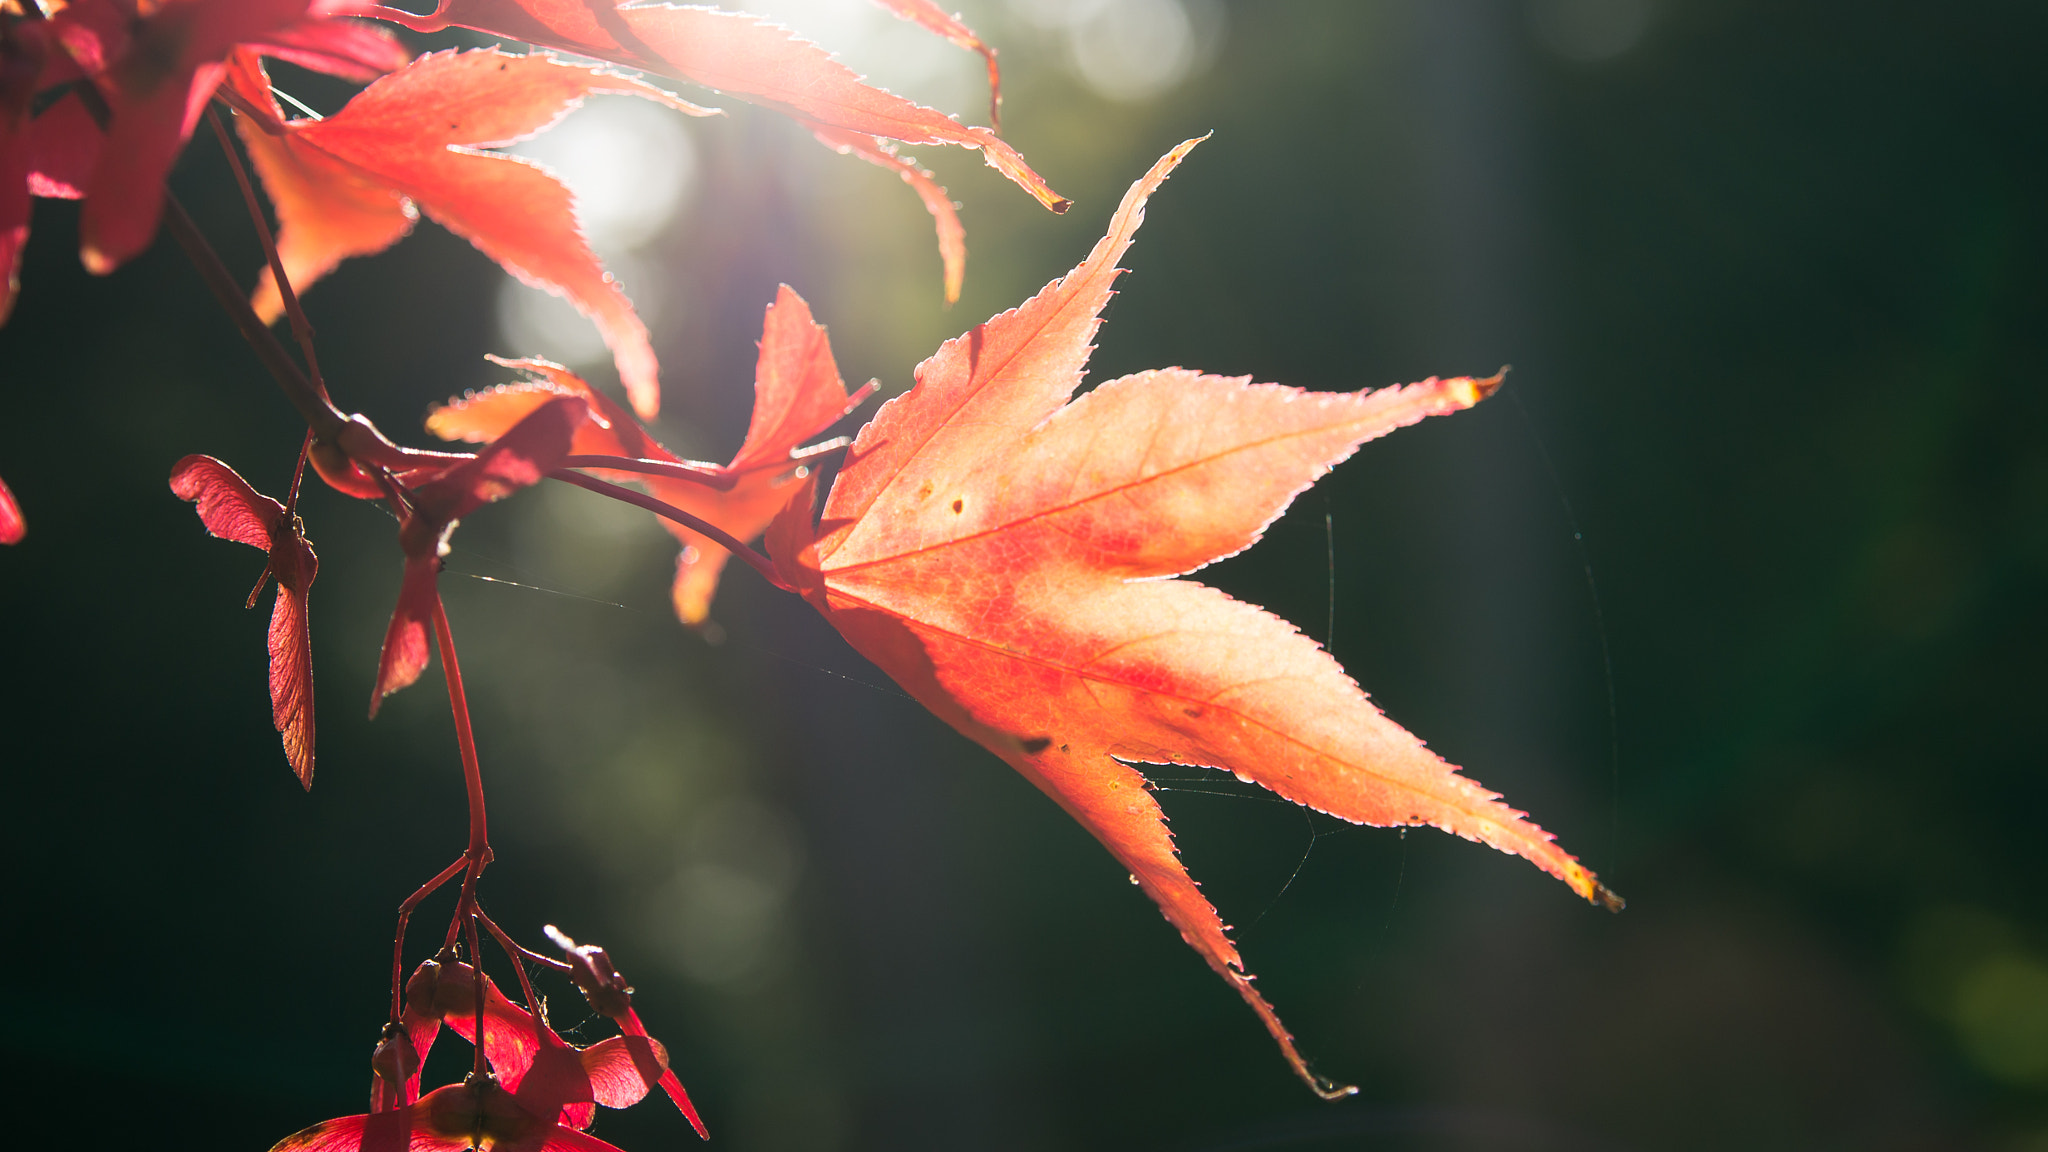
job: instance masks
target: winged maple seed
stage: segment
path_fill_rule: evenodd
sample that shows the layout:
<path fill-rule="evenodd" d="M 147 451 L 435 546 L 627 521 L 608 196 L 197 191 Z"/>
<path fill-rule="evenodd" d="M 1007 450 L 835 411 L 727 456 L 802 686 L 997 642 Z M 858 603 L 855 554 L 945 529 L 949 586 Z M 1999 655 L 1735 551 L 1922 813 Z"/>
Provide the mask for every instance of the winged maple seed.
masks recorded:
<path fill-rule="evenodd" d="M 211 535 L 263 549 L 268 555 L 267 566 L 249 595 L 246 605 L 253 608 L 266 583 L 275 577 L 278 588 L 268 633 L 269 687 L 275 726 L 282 737 L 287 760 L 303 786 L 310 790 L 315 765 L 313 687 L 307 605 L 309 591 L 319 564 L 298 517 L 284 505 L 257 492 L 227 464 L 206 455 L 189 455 L 178 461 L 171 472 L 170 487 L 179 498 L 195 502 L 198 515 Z"/>
<path fill-rule="evenodd" d="M 713 114 L 644 82 L 536 54 L 519 56 L 488 50 L 432 53 L 363 90 L 331 118 L 286 121 L 255 52 L 240 51 L 232 58 L 228 89 L 244 113 L 237 125 L 281 219 L 278 249 L 289 280 L 301 293 L 345 258 L 382 251 L 410 232 L 421 212 L 472 243 L 523 282 L 565 297 L 594 322 L 614 356 L 635 410 L 650 418 L 659 408 L 658 368 L 646 329 L 623 290 L 592 252 L 574 221 L 569 191 L 544 167 L 510 156 L 477 150 L 528 139 L 596 93 L 635 95 L 692 115 Z M 284 310 L 273 277 L 266 269 L 252 301 L 262 319 L 273 322 Z"/>
<path fill-rule="evenodd" d="M 661 501 L 703 519 L 743 542 L 757 539 L 791 495 L 790 478 L 810 456 L 844 445 L 842 441 L 798 448 L 825 431 L 875 391 L 874 381 L 849 396 L 835 365 L 824 328 L 816 323 L 805 301 L 785 284 L 766 313 L 757 366 L 755 405 L 746 438 L 731 462 L 725 466 L 697 465 L 701 472 L 694 480 L 618 472 L 619 477 L 641 482 Z M 498 361 L 529 373 L 529 381 L 470 394 L 431 411 L 426 427 L 444 439 L 491 443 L 527 413 L 556 396 L 579 396 L 591 404 L 591 418 L 577 429 L 573 451 L 581 455 L 638 458 L 678 464 L 689 464 L 663 447 L 604 396 L 561 366 L 538 360 Z M 665 518 L 662 522 L 683 546 L 671 595 L 679 619 L 692 627 L 703 623 L 730 552 L 698 531 Z"/>
<path fill-rule="evenodd" d="M 400 520 L 400 543 L 406 559 L 400 595 L 387 629 L 369 711 L 374 718 L 383 698 L 417 681 L 428 660 L 427 631 L 440 604 L 436 582 L 456 523 L 479 507 L 539 482 L 568 455 L 574 428 L 585 420 L 586 404 L 577 397 L 562 396 L 536 408 L 475 457 L 465 458 L 423 482 L 390 485 L 390 500 Z"/>
<path fill-rule="evenodd" d="M 544 932 L 568 957 L 570 979 L 583 993 L 592 1009 L 613 1020 L 621 1030 L 620 1040 L 626 1045 L 643 1078 L 652 1068 L 648 1056 L 658 1056 L 661 1072 L 658 1082 L 702 1138 L 708 1139 L 708 1132 L 674 1072 L 668 1068 L 665 1050 L 648 1033 L 631 1001 L 633 992 L 604 949 L 595 945 L 579 945 L 554 925 L 547 925 Z"/>
<path fill-rule="evenodd" d="M 1198 141 L 1184 142 L 1132 187 L 1088 259 L 1024 304 L 947 343 L 917 370 L 915 385 L 860 431 L 814 528 L 808 482 L 768 530 L 769 548 L 781 573 L 861 651 L 942 718 L 1014 766 L 1103 841 L 1183 937 L 1257 1012 L 1297 1073 L 1325 1097 L 1353 1092 L 1314 1075 L 1273 1009 L 1255 989 L 1224 924 L 1179 861 L 1163 816 L 1137 763 L 1220 767 L 1305 806 L 1366 825 L 1429 824 L 1528 858 L 1590 900 L 1620 903 L 1548 835 L 1384 717 L 1328 654 L 1279 618 L 1192 581 L 1167 579 L 1248 547 L 1299 492 L 1364 441 L 1423 418 L 1475 405 L 1501 382 L 1460 378 L 1357 393 L 1327 395 L 1165 368 L 1110 381 L 1073 400 L 1122 256 L 1143 218 L 1144 201 Z"/>
<path fill-rule="evenodd" d="M 407 1107 L 328 1120 L 291 1136 L 273 1146 L 271 1152 L 472 1152 L 480 1148 L 498 1152 L 621 1152 L 616 1146 L 530 1110 L 525 1101 L 489 1077 L 440 1087 Z"/>
<path fill-rule="evenodd" d="M 660 1085 L 701 1136 L 707 1134 L 696 1109 L 669 1066 L 667 1050 L 648 1033 L 630 1006 L 630 988 L 619 1012 L 605 1012 L 621 1026 L 621 1034 L 582 1048 L 568 1044 L 540 1017 L 510 1001 L 487 976 L 483 978 L 485 1011 L 484 1052 L 495 1077 L 530 1113 L 579 1129 L 590 1127 L 598 1104 L 618 1110 L 634 1105 Z M 451 960 L 429 960 L 418 967 L 406 985 L 406 1006 L 392 1040 L 401 1037 L 408 1056 L 388 1070 L 379 1067 L 373 1083 L 372 1112 L 411 1105 L 418 1099 L 419 1071 L 444 1023 L 470 1043 L 476 1043 L 476 973 L 468 964 Z M 569 974 L 583 987 L 582 968 L 572 962 Z"/>

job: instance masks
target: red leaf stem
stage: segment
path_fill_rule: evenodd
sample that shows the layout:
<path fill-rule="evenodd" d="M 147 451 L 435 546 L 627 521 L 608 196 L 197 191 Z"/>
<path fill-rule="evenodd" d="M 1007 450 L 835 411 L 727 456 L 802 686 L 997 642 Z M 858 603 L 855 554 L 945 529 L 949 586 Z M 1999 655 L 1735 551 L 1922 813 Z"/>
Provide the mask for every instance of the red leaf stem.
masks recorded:
<path fill-rule="evenodd" d="M 795 591 L 783 579 L 770 560 L 722 529 L 702 519 L 651 496 L 565 469 L 557 469 L 548 474 L 550 478 L 576 485 L 623 502 L 633 504 L 698 532 L 725 548 L 750 565 L 774 586 L 785 591 Z"/>
<path fill-rule="evenodd" d="M 403 965 L 403 948 L 407 925 L 412 911 L 425 899 L 443 886 L 467 866 L 469 858 L 466 852 L 409 897 L 400 905 L 394 943 L 391 1018 L 393 1022 L 399 1021 L 403 1012 L 402 993 L 404 980 Z"/>
<path fill-rule="evenodd" d="M 207 118 L 236 178 L 246 209 L 255 228 L 283 300 L 285 312 L 303 357 L 313 386 L 325 397 L 327 392 L 314 349 L 312 327 L 303 312 L 282 264 L 271 229 L 258 201 L 244 164 L 214 109 L 208 107 Z"/>
<path fill-rule="evenodd" d="M 303 439 L 295 464 L 293 477 L 285 503 L 286 517 L 296 516 L 296 503 L 299 496 L 305 467 L 315 440 L 310 427 Z"/>
<path fill-rule="evenodd" d="M 721 491 L 729 491 L 737 484 L 737 473 L 714 465 L 696 462 L 674 462 L 650 459 L 596 454 L 580 454 L 563 457 L 561 464 L 563 468 L 591 468 L 648 474 L 695 483 Z"/>
<path fill-rule="evenodd" d="M 166 191 L 163 222 L 212 293 L 291 402 L 321 441 L 339 437 L 349 422 L 294 364 L 279 342 L 256 315 L 230 273 L 175 196 Z"/>
<path fill-rule="evenodd" d="M 490 1013 L 486 1010 L 483 991 L 488 985 L 481 969 L 481 953 L 477 932 L 477 919 L 472 890 L 465 884 L 463 916 L 459 911 L 460 921 L 466 925 L 469 949 L 479 988 L 478 1005 L 474 1019 L 475 1027 L 472 1078 L 475 1082 L 484 1082 L 490 1075 L 487 1054 L 487 1019 Z"/>
<path fill-rule="evenodd" d="M 432 620 L 436 644 L 444 672 L 462 761 L 470 816 L 470 833 L 468 850 L 469 871 L 464 880 L 463 899 L 465 905 L 473 903 L 475 881 L 488 862 L 489 852 L 486 810 L 478 757 L 460 667 L 444 606 L 437 594 L 433 599 Z"/>
<path fill-rule="evenodd" d="M 537 1049 L 545 1049 L 547 1045 L 546 1026 L 540 1015 L 540 1002 L 535 993 L 521 958 L 522 954 L 531 955 L 527 950 L 519 946 L 478 907 L 473 909 L 472 924 L 480 920 L 512 962 L 533 1024 Z M 476 960 L 479 972 L 481 969 L 481 955 L 477 954 Z M 483 1014 L 478 1015 L 479 1030 L 481 1030 Z M 478 1049 L 482 1050 L 481 1031 L 479 1032 Z M 472 926 L 472 951 L 476 949 Z"/>
<path fill-rule="evenodd" d="M 526 948 L 510 938 L 490 917 L 479 909 L 478 913 L 487 929 L 517 964 L 522 958 L 565 973 L 571 971 L 571 966 L 564 962 Z M 529 1004 L 534 1003 L 529 990 Z M 522 985 L 525 978 L 522 972 Z"/>

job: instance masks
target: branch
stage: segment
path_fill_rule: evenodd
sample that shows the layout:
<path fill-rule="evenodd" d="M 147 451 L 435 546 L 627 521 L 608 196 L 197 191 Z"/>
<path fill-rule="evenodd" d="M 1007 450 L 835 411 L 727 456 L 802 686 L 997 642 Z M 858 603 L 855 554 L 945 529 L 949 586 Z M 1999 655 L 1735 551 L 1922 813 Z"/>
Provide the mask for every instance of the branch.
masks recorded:
<path fill-rule="evenodd" d="M 781 578 L 773 562 L 717 526 L 649 495 L 583 475 L 565 468 L 559 468 L 547 473 L 550 478 L 579 486 L 608 497 L 638 506 L 700 533 L 747 563 L 778 589 L 791 592 L 796 591 Z"/>
<path fill-rule="evenodd" d="M 738 474 L 717 466 L 692 462 L 679 463 L 652 459 L 606 455 L 580 454 L 563 457 L 560 465 L 565 468 L 589 468 L 654 475 L 698 484 L 721 491 L 729 491 L 737 485 Z"/>
<path fill-rule="evenodd" d="M 164 225 L 197 269 L 203 281 L 284 392 L 320 440 L 333 441 L 347 423 L 346 417 L 326 399 L 291 359 L 280 342 L 260 320 L 230 273 L 172 192 L 166 191 Z"/>

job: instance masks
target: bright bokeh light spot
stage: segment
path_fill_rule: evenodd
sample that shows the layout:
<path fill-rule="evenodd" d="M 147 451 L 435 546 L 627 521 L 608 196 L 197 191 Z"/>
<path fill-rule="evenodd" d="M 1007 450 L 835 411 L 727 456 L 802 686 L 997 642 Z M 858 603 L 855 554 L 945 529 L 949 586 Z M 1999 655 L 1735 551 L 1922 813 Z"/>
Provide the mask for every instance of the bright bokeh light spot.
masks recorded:
<path fill-rule="evenodd" d="M 538 161 L 556 174 L 574 195 L 578 220 L 594 247 L 607 253 L 641 247 L 660 233 L 682 209 L 694 187 L 697 173 L 696 156 L 678 113 L 638 98 L 596 97 L 553 128 L 513 149 L 514 153 Z"/>
<path fill-rule="evenodd" d="M 1578 62 L 1595 62 L 1620 56 L 1634 47 L 1643 38 L 1652 17 L 1652 0 L 1531 0 L 1528 10 L 1531 27 L 1539 41 L 1558 56 Z"/>
<path fill-rule="evenodd" d="M 1010 0 L 1011 11 L 1021 22 L 1064 38 L 1068 61 L 1075 75 L 1098 95 L 1120 102 L 1137 102 L 1157 97 L 1181 84 L 1207 63 L 1222 36 L 1222 8 L 1212 0 Z"/>
<path fill-rule="evenodd" d="M 1958 992 L 1955 1016 L 1967 1050 L 1980 1066 L 2001 1080 L 2017 1084 L 2048 1083 L 2048 968 L 2035 958 L 2007 952 L 1991 956 L 1967 975 Z"/>
<path fill-rule="evenodd" d="M 863 76 L 872 85 L 953 113 L 965 112 L 967 121 L 978 122 L 985 118 L 976 107 L 985 97 L 980 93 L 981 61 L 945 40 L 865 0 L 747 0 L 740 7 L 774 21 L 830 51 L 836 59 Z"/>
<path fill-rule="evenodd" d="M 651 264 L 630 254 L 659 236 L 687 204 L 697 179 L 697 163 L 691 141 L 676 112 L 634 97 L 597 97 L 552 128 L 511 151 L 543 164 L 570 189 L 581 229 L 606 266 L 625 287 L 643 321 L 654 329 L 662 305 L 661 281 Z M 610 354 L 594 324 L 565 300 L 506 277 L 500 285 L 495 310 L 504 350 L 518 356 L 540 356 L 583 370 L 610 362 Z"/>
<path fill-rule="evenodd" d="M 494 308 L 504 351 L 515 356 L 539 356 L 585 371 L 610 362 L 610 354 L 594 324 L 560 296 L 528 287 L 508 275 L 501 282 Z M 643 321 L 654 330 L 664 301 L 661 282 L 651 263 L 628 255 L 610 256 L 605 263 L 625 288 Z"/>

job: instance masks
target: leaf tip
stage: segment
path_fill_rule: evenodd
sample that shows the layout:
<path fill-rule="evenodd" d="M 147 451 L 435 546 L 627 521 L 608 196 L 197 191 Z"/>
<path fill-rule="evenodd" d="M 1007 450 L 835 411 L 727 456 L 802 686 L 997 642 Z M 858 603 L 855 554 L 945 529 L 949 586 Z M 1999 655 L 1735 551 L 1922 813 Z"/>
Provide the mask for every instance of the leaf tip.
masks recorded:
<path fill-rule="evenodd" d="M 1623 897 L 1606 886 L 1596 882 L 1594 885 L 1593 902 L 1598 903 L 1608 911 L 1617 914 L 1626 908 L 1626 901 Z"/>

